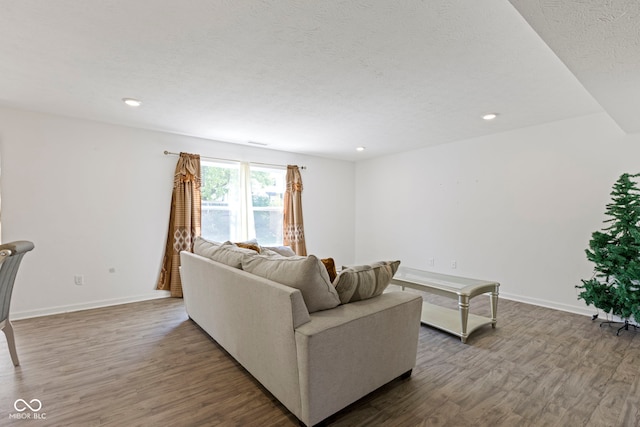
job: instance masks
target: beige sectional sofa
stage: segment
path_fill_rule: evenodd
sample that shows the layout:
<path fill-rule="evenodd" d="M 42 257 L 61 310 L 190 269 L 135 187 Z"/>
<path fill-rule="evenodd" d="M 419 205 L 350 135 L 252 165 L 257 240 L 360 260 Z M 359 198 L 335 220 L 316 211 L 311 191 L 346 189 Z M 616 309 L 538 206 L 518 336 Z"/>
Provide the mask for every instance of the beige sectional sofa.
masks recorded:
<path fill-rule="evenodd" d="M 221 254 L 219 247 L 211 246 L 203 250 L 201 241 L 199 254 L 181 252 L 181 274 L 185 307 L 190 318 L 195 322 L 232 356 L 305 425 L 314 425 L 397 377 L 410 374 L 415 364 L 422 299 L 414 294 L 399 292 L 387 292 L 375 297 L 341 305 L 335 289 L 328 288 L 323 281 L 327 272 L 315 267 L 314 257 L 291 257 L 291 265 L 281 256 L 256 255 L 254 251 L 229 248 L 228 254 Z M 243 265 L 264 276 L 279 270 L 284 281 L 290 283 L 297 279 L 286 273 L 289 266 L 307 264 L 306 273 L 291 269 L 305 278 L 300 289 L 242 270 Z M 315 282 L 313 295 L 306 286 L 317 278 L 311 278 L 308 271 L 317 272 L 321 280 Z M 327 304 L 333 308 L 317 309 Z M 317 298 L 323 301 L 304 301 Z M 309 310 L 307 306 L 314 306 L 316 310 Z"/>

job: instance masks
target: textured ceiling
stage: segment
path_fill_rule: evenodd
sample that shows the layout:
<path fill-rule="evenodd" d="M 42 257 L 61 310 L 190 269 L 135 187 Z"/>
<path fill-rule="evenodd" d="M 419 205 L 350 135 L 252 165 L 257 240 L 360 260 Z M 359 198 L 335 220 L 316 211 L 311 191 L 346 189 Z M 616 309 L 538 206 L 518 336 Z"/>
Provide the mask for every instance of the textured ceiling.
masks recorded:
<path fill-rule="evenodd" d="M 638 10 L 637 1 L 427 0 L 271 1 L 249 0 L 136 0 L 0 0 L 0 105 L 244 144 L 251 141 L 267 144 L 268 148 L 349 160 L 371 157 L 605 111 L 627 132 L 638 132 L 639 121 L 630 116 L 640 110 Z M 134 110 L 120 102 L 123 97 L 140 98 L 144 105 Z M 487 123 L 479 117 L 486 112 L 500 112 L 498 119 Z M 356 146 L 368 147 L 364 153 L 355 153 Z"/>
<path fill-rule="evenodd" d="M 625 132 L 630 133 L 640 132 L 640 1 L 636 0 L 511 0 L 511 2 L 548 45 Z"/>

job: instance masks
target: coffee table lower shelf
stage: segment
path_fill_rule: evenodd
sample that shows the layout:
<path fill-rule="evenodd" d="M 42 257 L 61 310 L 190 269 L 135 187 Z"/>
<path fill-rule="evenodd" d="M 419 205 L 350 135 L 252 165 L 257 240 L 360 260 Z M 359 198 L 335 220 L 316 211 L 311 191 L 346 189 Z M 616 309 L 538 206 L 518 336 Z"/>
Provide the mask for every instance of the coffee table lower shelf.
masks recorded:
<path fill-rule="evenodd" d="M 479 328 L 486 325 L 491 325 L 495 327 L 495 321 L 489 318 L 469 313 L 468 315 L 466 335 L 461 330 L 461 316 L 460 311 L 428 303 L 423 300 L 421 322 L 425 324 L 462 338 L 462 342 L 465 342 L 467 337 L 474 331 Z"/>
<path fill-rule="evenodd" d="M 495 327 L 497 319 L 498 291 L 500 284 L 497 282 L 460 277 L 425 271 L 404 267 L 400 267 L 391 281 L 392 284 L 401 286 L 403 290 L 408 288 L 430 293 L 457 300 L 458 304 L 458 311 L 423 302 L 422 321 L 424 323 L 460 337 L 462 342 L 466 343 L 468 336 L 475 330 L 484 325 L 490 324 Z M 490 318 L 469 314 L 470 302 L 475 296 L 489 294 L 491 314 Z"/>

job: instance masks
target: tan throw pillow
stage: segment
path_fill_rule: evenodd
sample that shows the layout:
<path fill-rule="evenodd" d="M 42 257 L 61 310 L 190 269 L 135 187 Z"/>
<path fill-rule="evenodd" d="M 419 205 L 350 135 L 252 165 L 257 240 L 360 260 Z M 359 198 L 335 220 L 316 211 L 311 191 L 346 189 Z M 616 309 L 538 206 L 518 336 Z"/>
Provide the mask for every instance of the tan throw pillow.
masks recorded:
<path fill-rule="evenodd" d="M 338 275 L 334 283 L 342 304 L 371 298 L 382 294 L 400 265 L 400 261 L 387 261 L 385 262 L 377 262 L 370 265 L 365 265 L 348 267 L 342 270 Z"/>
<path fill-rule="evenodd" d="M 326 269 L 320 260 L 312 254 L 307 257 L 298 256 L 288 257 L 272 257 L 260 255 L 244 258 L 242 262 L 243 270 L 274 281 L 300 290 L 309 313 L 334 308 L 340 304 L 339 296 L 330 280 Z"/>
<path fill-rule="evenodd" d="M 204 257 L 210 258 L 214 251 L 218 249 L 223 243 L 211 241 L 203 238 L 201 236 L 197 236 L 194 241 L 194 248 L 193 253 Z"/>
<path fill-rule="evenodd" d="M 258 253 L 261 253 L 261 249 L 259 245 L 253 243 L 243 242 L 238 242 L 234 244 L 237 245 L 235 246 L 242 248 L 252 250 Z"/>
<path fill-rule="evenodd" d="M 329 276 L 330 282 L 333 283 L 337 275 L 336 267 L 333 258 L 324 258 L 326 259 L 321 259 L 321 261 L 327 270 L 327 272 Z"/>

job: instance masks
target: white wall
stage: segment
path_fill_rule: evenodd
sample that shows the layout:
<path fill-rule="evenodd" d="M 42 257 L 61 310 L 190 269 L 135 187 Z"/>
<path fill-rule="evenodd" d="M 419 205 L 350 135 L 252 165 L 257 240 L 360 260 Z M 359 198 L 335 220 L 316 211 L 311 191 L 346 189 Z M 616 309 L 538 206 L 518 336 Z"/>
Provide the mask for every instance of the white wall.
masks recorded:
<path fill-rule="evenodd" d="M 13 319 L 166 296 L 167 292 L 155 291 L 167 229 L 173 174 L 177 157 L 163 155 L 164 150 L 190 152 L 208 156 L 269 163 L 306 165 L 308 169 L 303 171 L 305 219 L 308 252 L 324 257 L 333 256 L 338 263 L 352 263 L 354 258 L 354 164 L 282 152 L 55 116 L 0 108 L 0 149 L 2 213 L 2 241 L 32 240 L 36 248 L 24 258 L 13 295 L 12 314 Z M 85 286 L 74 285 L 74 275 L 84 275 Z"/>
<path fill-rule="evenodd" d="M 280 164 L 303 164 L 305 223 L 309 252 L 322 257 L 334 257 L 338 265 L 400 258 L 404 265 L 460 275 L 499 280 L 502 296 L 574 312 L 591 313 L 576 297 L 575 284 L 591 275 L 592 267 L 583 254 L 592 232 L 601 228 L 612 185 L 622 172 L 640 172 L 640 135 L 623 135 L 606 115 L 600 114 L 364 161 L 352 163 L 54 116 L 0 108 L 0 157 L 2 209 L 2 241 L 33 240 L 37 248 L 24 258 L 13 299 L 12 316 L 17 318 L 165 296 L 154 290 L 162 257 L 176 156 L 165 156 L 162 150 L 195 152 L 201 155 Z M 85 275 L 86 284 L 78 287 L 72 282 L 75 274 Z M 457 260 L 458 269 L 451 270 L 450 261 Z M 435 266 L 428 265 L 428 258 L 435 258 Z"/>
<path fill-rule="evenodd" d="M 614 182 L 623 172 L 640 173 L 640 135 L 625 136 L 605 114 L 599 114 L 433 147 L 356 163 L 356 262 L 366 262 L 381 259 L 401 259 L 403 265 L 463 276 L 501 281 L 501 296 L 578 313 L 595 313 L 578 300 L 575 285 L 592 274 L 592 265 L 586 259 L 584 251 L 593 232 L 603 227 L 605 205 Z M 451 260 L 457 261 L 457 269 L 451 269 Z M 434 266 L 429 265 L 429 258 L 434 258 Z"/>

